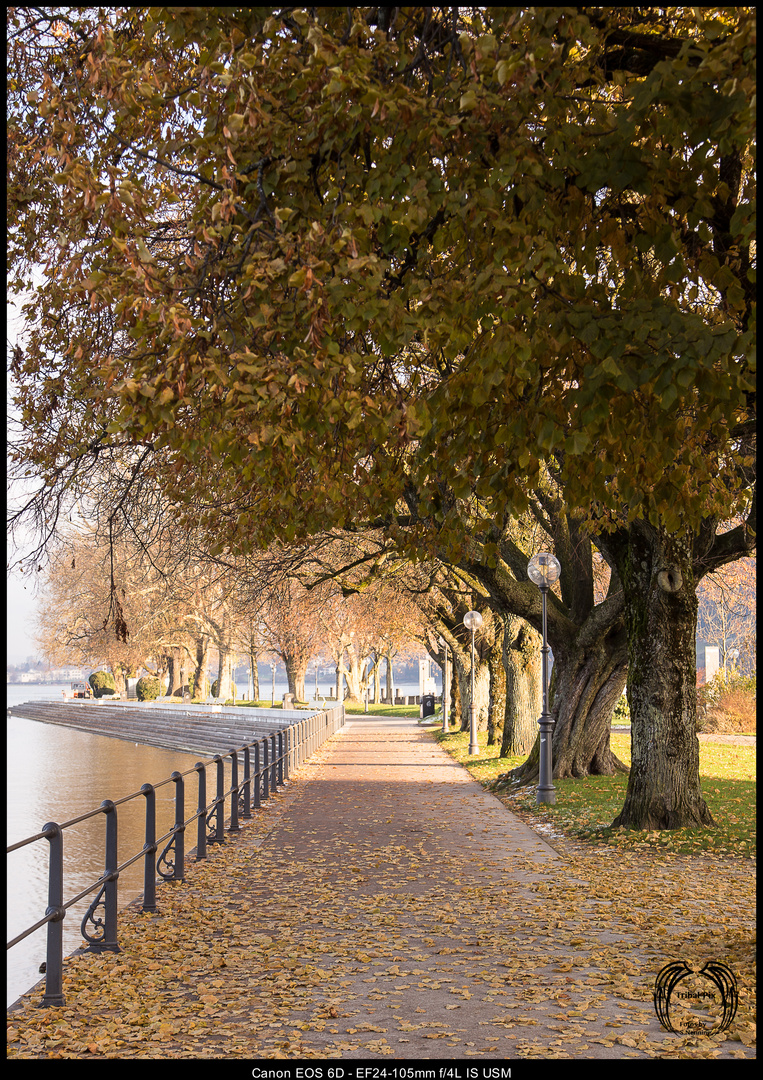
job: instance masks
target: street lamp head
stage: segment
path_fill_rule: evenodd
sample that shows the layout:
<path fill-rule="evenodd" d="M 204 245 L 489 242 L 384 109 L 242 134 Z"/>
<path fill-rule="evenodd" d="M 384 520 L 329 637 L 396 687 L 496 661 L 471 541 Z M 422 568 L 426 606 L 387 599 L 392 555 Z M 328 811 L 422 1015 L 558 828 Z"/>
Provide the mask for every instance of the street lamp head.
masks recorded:
<path fill-rule="evenodd" d="M 559 579 L 561 572 L 561 565 L 554 555 L 542 552 L 532 557 L 527 568 L 528 576 L 533 583 L 540 587 L 549 586 Z"/>
<path fill-rule="evenodd" d="M 463 620 L 464 625 L 471 631 L 475 631 L 479 629 L 483 623 L 483 619 L 480 613 L 473 610 L 466 613 Z"/>

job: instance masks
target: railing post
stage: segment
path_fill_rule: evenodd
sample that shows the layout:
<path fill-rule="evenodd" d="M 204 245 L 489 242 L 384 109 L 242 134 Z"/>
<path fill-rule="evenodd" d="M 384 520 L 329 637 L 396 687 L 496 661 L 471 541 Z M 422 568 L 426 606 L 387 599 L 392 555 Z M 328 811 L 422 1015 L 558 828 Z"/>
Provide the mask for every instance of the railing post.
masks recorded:
<path fill-rule="evenodd" d="M 259 741 L 254 743 L 254 796 L 253 803 L 254 809 L 259 809 L 261 805 L 261 784 L 260 761 L 260 748 Z"/>
<path fill-rule="evenodd" d="M 240 830 L 240 826 L 238 820 L 238 800 L 239 796 L 238 785 L 238 763 L 237 750 L 228 751 L 231 758 L 232 770 L 231 795 L 231 807 L 229 832 L 235 832 Z"/>
<path fill-rule="evenodd" d="M 266 736 L 263 740 L 263 800 L 267 800 L 269 797 L 269 777 L 270 773 L 269 766 L 269 743 Z"/>
<path fill-rule="evenodd" d="M 276 737 L 274 732 L 270 737 L 271 743 L 272 758 L 271 763 L 271 790 L 275 793 L 277 790 L 277 765 L 276 742 Z"/>
<path fill-rule="evenodd" d="M 206 768 L 201 762 L 197 762 L 194 767 L 198 772 L 197 842 L 196 851 L 196 861 L 207 858 L 206 793 Z"/>
<path fill-rule="evenodd" d="M 116 807 L 111 800 L 104 800 L 100 805 L 106 817 L 106 843 L 105 866 L 102 886 L 82 920 L 81 932 L 89 944 L 88 949 L 93 952 L 121 952 L 117 940 L 118 898 L 118 860 L 117 856 L 118 838 L 118 827 Z M 92 937 L 85 928 L 89 921 L 97 928 L 103 928 L 100 938 Z M 104 910 L 104 918 L 95 918 L 95 912 L 102 903 Z"/>
<path fill-rule="evenodd" d="M 248 744 L 244 748 L 244 772 L 243 795 L 243 817 L 246 819 L 251 818 L 251 803 L 250 805 L 251 789 L 250 756 L 250 749 Z"/>
<path fill-rule="evenodd" d="M 288 782 L 290 775 L 290 759 L 292 742 L 291 737 L 292 728 L 290 726 L 284 729 L 284 782 Z"/>
<path fill-rule="evenodd" d="M 146 802 L 144 857 L 144 888 L 142 910 L 146 912 L 153 912 L 157 911 L 156 898 L 156 882 L 154 864 L 154 857 L 156 850 L 156 832 L 155 791 L 154 786 L 150 784 L 144 784 L 140 790 L 144 794 Z"/>
<path fill-rule="evenodd" d="M 175 856 L 173 880 L 184 880 L 184 843 L 185 823 L 184 800 L 184 782 L 181 772 L 174 771 L 170 777 L 175 783 L 176 790 L 175 801 L 176 805 L 175 818 Z"/>
<path fill-rule="evenodd" d="M 224 763 L 221 755 L 216 755 L 213 760 L 215 761 L 217 768 L 217 794 L 215 803 L 216 825 L 214 843 L 224 843 Z"/>
<path fill-rule="evenodd" d="M 66 1004 L 62 989 L 63 945 L 63 920 L 65 916 L 65 910 L 63 906 L 63 832 L 57 823 L 49 822 L 41 829 L 49 842 L 49 864 L 48 905 L 45 914 L 53 917 L 47 925 L 46 976 L 45 991 L 42 1001 L 42 1006 L 62 1006 Z"/>
<path fill-rule="evenodd" d="M 279 730 L 278 735 L 278 782 L 281 787 L 284 783 L 284 760 L 285 740 L 283 730 Z"/>
<path fill-rule="evenodd" d="M 102 947 L 103 951 L 120 951 L 117 942 L 118 901 L 118 823 L 116 807 L 111 800 L 105 800 L 101 805 L 106 807 L 106 871 L 109 876 L 106 886 L 105 903 L 105 911 L 106 917 L 104 941 Z"/>

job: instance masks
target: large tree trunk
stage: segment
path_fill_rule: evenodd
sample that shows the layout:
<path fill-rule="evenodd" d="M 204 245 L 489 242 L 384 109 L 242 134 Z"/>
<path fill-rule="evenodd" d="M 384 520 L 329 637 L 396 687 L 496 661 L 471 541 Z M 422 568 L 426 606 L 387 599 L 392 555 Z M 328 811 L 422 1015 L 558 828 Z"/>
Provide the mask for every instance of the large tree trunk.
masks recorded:
<path fill-rule="evenodd" d="M 234 657 L 230 645 L 218 642 L 219 662 L 218 666 L 217 689 L 217 698 L 223 701 L 233 697 L 232 686 L 233 688 L 233 663 Z"/>
<path fill-rule="evenodd" d="M 578 634 L 572 642 L 555 650 L 550 710 L 555 722 L 552 747 L 554 778 L 583 777 L 589 775 L 613 775 L 617 772 L 628 772 L 627 766 L 619 760 L 610 748 L 611 713 L 624 688 L 627 675 L 627 640 L 623 624 L 619 619 L 615 626 L 605 627 L 597 638 L 593 639 L 591 634 Z M 520 767 L 499 778 L 498 786 L 534 783 L 538 781 L 540 740 L 538 733 L 528 758 Z"/>
<path fill-rule="evenodd" d="M 381 704 L 381 687 L 380 668 L 381 656 L 377 653 L 372 671 L 373 673 L 373 679 L 374 695 L 373 700 L 374 704 Z"/>
<path fill-rule="evenodd" d="M 349 661 L 349 667 L 345 672 L 348 689 L 348 700 L 354 703 L 363 703 L 363 698 L 364 672 L 361 667 L 361 659 L 358 655 L 353 645 L 349 645 L 347 649 L 347 654 Z"/>
<path fill-rule="evenodd" d="M 125 673 L 126 669 L 124 664 L 118 661 L 108 663 L 114 678 L 116 691 L 123 699 L 126 698 L 126 684 Z"/>
<path fill-rule="evenodd" d="M 173 647 L 168 654 L 169 681 L 167 690 L 165 696 L 171 697 L 182 687 L 181 674 L 181 666 L 183 657 L 181 648 Z"/>
<path fill-rule="evenodd" d="M 208 658 L 209 638 L 204 635 L 196 639 L 196 663 L 194 673 L 194 698 L 206 698 L 208 691 L 207 664 Z"/>
<path fill-rule="evenodd" d="M 453 665 L 457 684 L 459 707 L 460 731 L 470 731 L 471 660 L 469 650 L 453 650 Z M 481 660 L 475 648 L 475 666 L 474 689 L 475 704 L 477 708 L 476 716 L 477 730 L 481 731 L 487 729 L 490 701 L 490 674 L 487 660 Z"/>
<path fill-rule="evenodd" d="M 305 702 L 306 698 L 305 684 L 306 680 L 308 660 L 304 659 L 300 656 L 296 656 L 288 653 L 280 653 L 285 665 L 289 690 L 295 697 L 297 701 Z"/>
<path fill-rule="evenodd" d="M 503 652 L 503 665 L 506 679 L 505 712 L 500 757 L 530 753 L 538 733 L 538 720 L 542 711 L 540 636 L 526 621 L 514 615 L 505 615 L 504 619 Z"/>
<path fill-rule="evenodd" d="M 189 689 L 188 673 L 189 659 L 189 655 L 187 650 L 184 646 L 180 651 L 179 660 L 179 677 L 180 685 L 179 690 L 175 691 L 176 696 L 182 697 Z"/>
<path fill-rule="evenodd" d="M 258 665 L 258 652 L 254 649 L 250 649 L 249 656 L 250 668 L 252 680 L 252 700 L 257 701 L 260 699 L 260 691 Z"/>
<path fill-rule="evenodd" d="M 449 724 L 457 730 L 462 730 L 463 712 L 460 690 L 460 685 L 457 665 L 454 653 L 451 651 L 450 662 L 450 709 Z"/>
<path fill-rule="evenodd" d="M 386 688 L 387 704 L 394 705 L 395 698 L 394 677 L 391 649 L 385 655 L 387 664 L 386 677 Z"/>
<path fill-rule="evenodd" d="M 696 733 L 696 705 L 695 646 L 697 606 L 690 542 L 669 537 L 643 522 L 635 522 L 627 532 L 627 541 L 618 546 L 618 570 L 624 589 L 629 656 L 628 693 L 632 729 L 631 768 L 624 807 L 612 825 L 632 829 L 672 829 L 686 827 L 713 826 L 714 822 L 703 797 L 699 777 L 699 746 Z"/>
<path fill-rule="evenodd" d="M 506 673 L 503 661 L 503 642 L 505 635 L 503 621 L 497 616 L 495 622 L 496 632 L 487 657 L 489 670 L 489 698 L 487 728 L 488 736 L 487 745 L 494 745 L 502 735 L 506 712 L 506 692 L 507 688 Z"/>

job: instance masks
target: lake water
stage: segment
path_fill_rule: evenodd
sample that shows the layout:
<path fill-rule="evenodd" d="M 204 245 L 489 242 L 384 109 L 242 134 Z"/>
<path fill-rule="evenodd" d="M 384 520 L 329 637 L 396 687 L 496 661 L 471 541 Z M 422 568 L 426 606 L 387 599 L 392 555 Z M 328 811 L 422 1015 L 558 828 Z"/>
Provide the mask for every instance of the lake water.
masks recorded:
<path fill-rule="evenodd" d="M 200 756 L 155 748 L 16 717 L 7 718 L 7 845 L 38 833 L 47 822 L 64 822 L 98 807 L 104 799 L 116 800 L 139 790 L 144 783 L 158 783 L 176 770 L 182 772 L 191 769 Z M 44 916 L 47 905 L 49 843 L 44 839 L 7 855 L 7 941 Z M 97 879 L 104 870 L 105 817 L 100 815 L 64 831 L 64 896 L 65 902 Z M 7 951 L 7 1005 L 41 979 L 39 967 L 46 954 L 46 926 Z M 144 844 L 145 802 L 141 797 L 118 808 L 120 863 L 138 852 Z M 69 684 L 15 684 L 6 686 L 8 706 L 34 700 L 60 701 Z M 64 955 L 83 945 L 79 926 L 94 893 L 68 910 L 64 922 Z M 119 874 L 119 907 L 123 907 L 143 892 L 142 860 Z M 156 792 L 157 837 L 169 831 L 174 821 L 174 785 L 169 785 Z M 198 795 L 194 777 L 186 779 L 186 818 L 195 810 Z M 195 846 L 195 825 L 186 835 L 186 851 Z M 415 695 L 419 687 L 402 683 L 398 692 Z M 207 771 L 207 798 L 212 798 L 214 775 Z M 277 701 L 287 686 L 276 681 Z"/>
<path fill-rule="evenodd" d="M 7 841 L 9 845 L 36 833 L 49 821 L 64 822 L 98 807 L 105 798 L 115 800 L 168 777 L 173 770 L 186 771 L 199 759 L 199 755 L 163 750 L 15 717 L 7 718 Z M 7 855 L 7 941 L 43 916 L 47 905 L 49 844 L 44 839 Z M 97 879 L 104 869 L 105 816 L 100 815 L 64 831 L 64 897 L 66 901 Z M 45 926 L 7 952 L 7 1005 L 40 979 L 39 967 L 46 955 L 46 930 Z M 145 804 L 143 797 L 118 808 L 120 862 L 138 852 L 144 844 Z M 64 922 L 64 955 L 83 944 L 79 926 L 94 893 L 68 910 Z M 143 892 L 143 873 L 141 860 L 119 875 L 119 907 Z M 174 822 L 174 784 L 156 792 L 157 837 L 167 832 Z M 186 783 L 185 815 L 189 816 L 197 801 L 193 776 Z M 187 849 L 195 845 L 195 831 L 186 840 Z"/>

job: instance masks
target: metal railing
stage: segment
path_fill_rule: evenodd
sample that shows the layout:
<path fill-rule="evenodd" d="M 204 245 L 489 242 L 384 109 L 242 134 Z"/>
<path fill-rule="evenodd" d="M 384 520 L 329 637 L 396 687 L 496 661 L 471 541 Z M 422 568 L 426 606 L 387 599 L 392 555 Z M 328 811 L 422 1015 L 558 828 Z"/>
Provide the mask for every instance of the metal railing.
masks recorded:
<path fill-rule="evenodd" d="M 118 952 L 118 875 L 142 858 L 144 862 L 143 912 L 156 912 L 156 874 L 164 881 L 183 881 L 185 873 L 185 830 L 197 822 L 195 861 L 206 859 L 208 845 L 225 841 L 225 801 L 230 796 L 229 833 L 240 830 L 239 816 L 247 820 L 331 734 L 344 724 L 344 706 L 340 706 L 308 716 L 266 736 L 199 762 L 182 774 L 176 771 L 157 784 L 144 784 L 140 790 L 115 801 L 106 799 L 95 809 L 63 823 L 49 822 L 36 834 L 7 847 L 7 854 L 44 839 L 49 842 L 48 903 L 44 916 L 7 943 L 7 950 L 47 924 L 46 978 L 42 1006 L 63 1006 L 63 921 L 69 908 L 90 894 L 97 892 L 81 923 L 80 930 L 90 952 Z M 64 856 L 64 830 L 103 813 L 106 818 L 105 873 L 78 894 L 65 902 L 63 892 Z M 119 864 L 117 807 L 139 798 L 145 798 L 145 841 L 141 850 Z M 156 790 L 170 784 L 175 784 L 175 821 L 170 831 L 156 838 Z M 185 777 L 198 775 L 198 803 L 196 812 L 185 819 Z M 206 785 L 207 768 L 213 765 L 216 770 L 216 798 L 207 804 Z M 225 760 L 230 757 L 231 784 L 225 789 Z M 239 779 L 239 755 L 243 755 L 243 778 Z M 155 855 L 163 843 L 163 847 L 154 864 Z"/>

